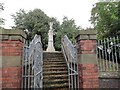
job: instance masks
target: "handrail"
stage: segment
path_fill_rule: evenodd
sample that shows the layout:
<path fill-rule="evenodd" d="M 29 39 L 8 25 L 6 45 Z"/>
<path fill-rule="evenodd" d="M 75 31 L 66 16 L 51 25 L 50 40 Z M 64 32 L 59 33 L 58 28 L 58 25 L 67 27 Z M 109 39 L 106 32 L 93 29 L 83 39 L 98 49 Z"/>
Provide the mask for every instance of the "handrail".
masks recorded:
<path fill-rule="evenodd" d="M 42 47 L 41 38 L 39 35 L 35 35 L 29 46 L 25 46 L 24 49 L 24 56 L 23 60 L 24 59 L 22 63 L 22 75 L 23 79 L 22 84 L 22 88 L 42 88 L 43 86 L 42 80 L 43 78 L 43 73 L 42 75 L 43 71 L 42 72 L 43 64 L 43 51 Z"/>
<path fill-rule="evenodd" d="M 69 78 L 69 88 L 79 88 L 78 79 L 78 65 L 77 61 L 78 63 L 77 58 L 77 49 L 75 47 L 71 42 L 66 35 L 62 38 L 62 42 L 61 40 L 62 44 L 62 51 L 64 55 L 68 68 Z"/>

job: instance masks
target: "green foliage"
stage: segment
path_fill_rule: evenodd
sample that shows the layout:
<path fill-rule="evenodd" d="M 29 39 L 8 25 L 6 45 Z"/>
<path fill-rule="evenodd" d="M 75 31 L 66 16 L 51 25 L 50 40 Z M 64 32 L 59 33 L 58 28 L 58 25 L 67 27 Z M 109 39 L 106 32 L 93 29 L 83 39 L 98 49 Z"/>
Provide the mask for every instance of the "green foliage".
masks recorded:
<path fill-rule="evenodd" d="M 75 20 L 74 19 L 70 19 L 70 21 L 66 16 L 65 18 L 64 16 L 63 21 L 61 25 L 61 31 L 62 35 L 67 35 L 68 37 L 72 42 L 73 43 L 75 43 L 75 37 L 76 37 L 78 33 L 81 28 L 75 25 Z"/>
<path fill-rule="evenodd" d="M 12 15 L 12 16 L 14 20 L 14 22 L 16 26 L 15 28 L 17 28 L 23 30 L 25 29 L 25 25 L 24 22 L 25 24 L 25 19 L 27 14 L 26 14 L 25 10 L 21 9 L 17 12 L 15 12 L 17 13 Z"/>
<path fill-rule="evenodd" d="M 56 41 L 55 46 L 57 50 L 60 50 L 61 48 L 61 38 L 65 35 L 67 35 L 70 40 L 71 40 L 74 45 L 75 41 L 75 37 L 79 34 L 79 30 L 82 28 L 76 26 L 75 23 L 76 22 L 72 19 L 68 19 L 67 17 L 64 17 L 63 20 L 62 24 L 60 26 L 59 30 L 57 31 L 55 41 Z"/>
<path fill-rule="evenodd" d="M 4 10 L 3 3 L 0 3 L 0 11 L 3 11 Z M 4 23 L 4 19 L 2 18 L 0 18 L 0 25 L 3 25 Z M 1 26 L 0 28 L 2 28 Z"/>
<path fill-rule="evenodd" d="M 3 3 L 0 3 L 0 10 L 4 10 Z"/>
<path fill-rule="evenodd" d="M 120 10 L 119 6 L 120 8 L 119 2 L 99 2 L 95 4 L 91 12 L 91 20 L 90 20 L 91 22 L 94 26 L 98 33 L 98 38 L 104 38 L 109 36 L 113 36 L 119 33 L 120 31 L 120 23 L 119 25 L 120 18 L 118 17 L 120 17 L 119 13 L 120 15 L 120 11 L 119 8 Z"/>
<path fill-rule="evenodd" d="M 28 40 L 31 40 L 37 32 L 37 34 L 41 34 L 42 38 L 42 40 L 43 46 L 46 46 L 47 42 L 47 33 L 49 29 L 49 27 L 48 23 L 50 19 L 49 18 L 44 12 L 39 9 L 34 9 L 33 11 L 25 12 L 24 10 L 20 9 L 19 12 L 15 12 L 17 13 L 12 15 L 12 16 L 14 20 L 16 27 L 14 28 L 18 28 L 23 30 L 27 29 L 29 31 Z M 42 47 L 44 48 L 46 47 Z"/>

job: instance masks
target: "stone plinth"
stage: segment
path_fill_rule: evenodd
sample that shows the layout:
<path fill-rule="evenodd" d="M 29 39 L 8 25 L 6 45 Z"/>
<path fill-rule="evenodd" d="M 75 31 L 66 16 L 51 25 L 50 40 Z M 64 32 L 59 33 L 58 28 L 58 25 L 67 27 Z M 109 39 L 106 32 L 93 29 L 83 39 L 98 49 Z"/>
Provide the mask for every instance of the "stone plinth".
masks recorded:
<path fill-rule="evenodd" d="M 48 42 L 47 52 L 54 52 L 55 50 L 53 44 L 53 31 L 49 31 L 48 36 L 49 36 L 48 39 L 49 37 Z"/>

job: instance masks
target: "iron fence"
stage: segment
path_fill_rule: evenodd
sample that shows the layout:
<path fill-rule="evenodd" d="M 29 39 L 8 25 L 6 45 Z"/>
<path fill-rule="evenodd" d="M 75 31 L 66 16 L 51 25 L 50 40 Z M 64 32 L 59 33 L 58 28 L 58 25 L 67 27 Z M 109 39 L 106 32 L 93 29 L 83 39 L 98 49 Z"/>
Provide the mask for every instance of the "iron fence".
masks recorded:
<path fill-rule="evenodd" d="M 102 72 L 118 72 L 120 68 L 120 36 L 114 36 L 116 37 L 112 37 L 106 38 L 102 40 L 98 40 L 97 43 L 97 51 L 98 61 L 99 71 Z"/>
<path fill-rule="evenodd" d="M 24 58 L 23 56 L 22 67 L 22 89 L 26 89 L 24 90 L 28 89 L 26 90 L 30 89 L 34 90 L 38 88 L 42 88 L 43 86 L 42 81 L 43 77 L 42 73 L 43 61 L 43 53 L 41 39 L 39 35 L 35 35 L 33 40 L 31 42 L 29 46 L 26 46 L 25 45 L 23 54 Z"/>
<path fill-rule="evenodd" d="M 78 80 L 79 82 L 78 78 L 79 80 L 78 75 L 78 70 L 77 55 L 77 50 L 71 42 L 66 35 L 62 38 L 62 49 L 64 56 L 65 57 L 68 68 L 69 78 L 69 88 L 73 88 L 71 89 L 75 88 L 79 88 Z"/>

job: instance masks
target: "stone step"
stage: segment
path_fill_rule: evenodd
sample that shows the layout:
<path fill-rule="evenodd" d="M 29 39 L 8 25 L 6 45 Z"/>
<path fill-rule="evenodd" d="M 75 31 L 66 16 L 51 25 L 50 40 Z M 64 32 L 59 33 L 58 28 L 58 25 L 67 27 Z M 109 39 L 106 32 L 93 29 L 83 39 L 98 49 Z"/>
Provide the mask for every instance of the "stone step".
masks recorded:
<path fill-rule="evenodd" d="M 57 61 L 65 61 L 65 59 L 61 57 L 62 58 L 56 58 L 58 57 L 54 58 L 47 58 L 43 60 L 46 61 L 52 61 L 50 60 Z"/>
<path fill-rule="evenodd" d="M 59 62 L 63 62 L 66 63 L 66 61 L 62 60 L 46 60 L 42 61 L 45 63 L 50 62 L 57 62 L 55 63 Z"/>
<path fill-rule="evenodd" d="M 50 59 L 52 60 L 48 60 L 42 61 L 46 63 L 48 62 L 53 63 L 51 62 L 57 63 L 61 63 L 59 62 L 66 63 L 66 61 L 62 60 L 60 60 L 56 59 L 54 60 Z"/>
<path fill-rule="evenodd" d="M 43 88 L 45 88 L 45 90 L 47 89 L 50 90 L 50 88 L 56 90 L 61 90 L 59 89 L 63 90 L 68 90 L 69 88 L 69 84 L 67 83 L 58 83 L 60 84 L 57 83 L 55 84 L 47 85 L 43 85 Z M 67 89 L 65 89 L 65 88 L 66 88 Z"/>
<path fill-rule="evenodd" d="M 49 84 L 54 84 L 59 83 L 57 84 L 62 83 L 68 83 L 68 79 L 57 79 L 53 80 L 48 80 L 50 81 L 46 80 L 45 82 L 45 79 L 43 83 L 49 85 L 47 84 L 51 85 Z"/>
<path fill-rule="evenodd" d="M 43 68 L 50 68 L 57 67 L 55 68 L 63 67 L 67 67 L 67 65 L 65 64 L 55 64 L 49 65 L 51 64 L 47 64 L 43 66 L 45 67 Z"/>
<path fill-rule="evenodd" d="M 68 77 L 68 72 L 67 65 L 62 53 L 58 52 L 60 53 L 50 53 L 46 52 L 42 55 L 44 55 L 43 58 L 43 90 L 49 89 L 48 90 L 52 89 L 57 90 L 63 90 L 67 89 L 65 90 L 69 89 L 69 85 L 68 80 L 69 82 Z"/>
<path fill-rule="evenodd" d="M 68 74 L 68 71 L 64 70 L 66 71 L 47 71 L 45 72 L 44 70 L 43 75 L 59 75 L 64 74 Z"/>
<path fill-rule="evenodd" d="M 43 80 L 47 80 L 45 79 L 49 80 L 60 79 L 64 79 L 68 78 L 68 75 L 64 74 L 62 75 L 45 75 L 43 76 Z"/>
<path fill-rule="evenodd" d="M 50 59 L 64 59 L 64 57 L 62 56 L 47 56 L 42 58 L 44 59 L 44 60 L 49 58 Z"/>
<path fill-rule="evenodd" d="M 65 67 L 59 67 L 59 69 L 54 67 L 52 68 L 43 68 L 43 72 L 46 71 L 64 71 L 67 70 L 65 71 L 69 70 Z"/>
<path fill-rule="evenodd" d="M 53 87 L 54 86 L 55 87 L 57 85 L 57 87 L 59 86 L 59 87 L 62 87 L 68 85 L 68 82 L 65 81 L 64 82 L 48 82 L 48 83 L 45 83 L 43 82 L 43 84 L 48 84 L 46 85 L 47 87 L 49 86 L 49 87 Z M 45 85 L 44 86 L 45 86 Z"/>
<path fill-rule="evenodd" d="M 63 57 L 63 54 L 61 53 L 43 53 L 43 58 L 47 58 L 50 57 L 48 58 L 53 57 Z"/>
<path fill-rule="evenodd" d="M 57 64 L 53 64 L 45 63 L 47 64 L 43 64 L 43 68 L 57 68 L 61 67 L 59 68 L 66 67 L 67 69 L 67 65 L 66 64 L 62 64 L 58 63 L 60 64 L 55 63 Z"/>
<path fill-rule="evenodd" d="M 43 69 L 44 67 L 44 66 L 48 66 L 52 67 L 53 65 L 56 66 L 61 66 L 62 65 L 67 67 L 66 63 L 43 63 Z"/>
<path fill-rule="evenodd" d="M 44 55 L 63 55 L 61 51 L 59 52 L 43 52 Z"/>
<path fill-rule="evenodd" d="M 43 62 L 43 65 L 50 64 L 50 65 L 55 64 L 66 64 L 66 62 L 56 62 L 58 63 L 54 62 Z"/>
<path fill-rule="evenodd" d="M 61 81 L 66 81 L 66 79 L 68 83 L 68 78 L 59 79 L 58 77 L 58 79 L 50 80 L 48 81 L 48 79 L 44 79 L 43 83 L 44 82 L 50 82 L 51 80 L 51 82 L 56 81 L 54 82 Z"/>
<path fill-rule="evenodd" d="M 50 53 L 52 54 L 47 54 L 43 53 L 43 56 L 46 56 L 44 57 L 49 56 L 63 56 L 62 52 L 61 54 L 59 54 L 55 53 L 57 54 Z"/>
<path fill-rule="evenodd" d="M 49 60 L 47 62 L 47 60 L 42 62 L 46 63 L 50 62 L 51 64 L 53 62 L 58 63 L 56 62 L 60 63 L 59 62 L 67 63 L 65 61 L 61 60 Z"/>
<path fill-rule="evenodd" d="M 63 56 L 63 54 L 61 53 L 43 53 L 43 55 L 47 56 L 50 55 L 54 55 L 52 56 L 58 55 L 59 56 Z"/>

